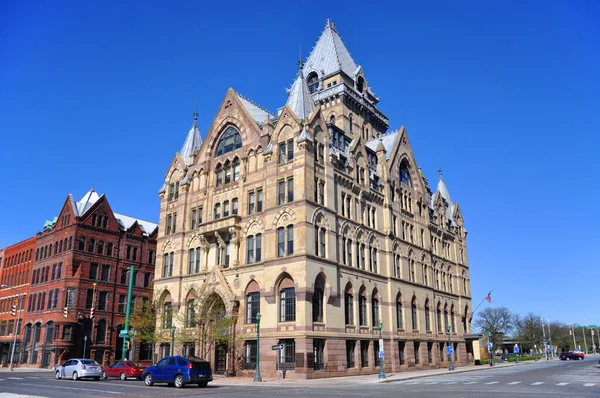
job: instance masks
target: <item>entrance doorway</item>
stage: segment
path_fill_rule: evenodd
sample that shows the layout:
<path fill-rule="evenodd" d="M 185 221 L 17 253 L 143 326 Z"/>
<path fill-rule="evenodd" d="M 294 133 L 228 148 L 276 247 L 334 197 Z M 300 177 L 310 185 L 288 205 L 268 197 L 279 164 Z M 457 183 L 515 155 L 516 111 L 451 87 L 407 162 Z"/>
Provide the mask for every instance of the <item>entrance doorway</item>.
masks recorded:
<path fill-rule="evenodd" d="M 216 362 L 215 367 L 215 372 L 218 374 L 224 374 L 227 369 L 227 345 L 224 343 L 216 344 L 215 353 Z"/>

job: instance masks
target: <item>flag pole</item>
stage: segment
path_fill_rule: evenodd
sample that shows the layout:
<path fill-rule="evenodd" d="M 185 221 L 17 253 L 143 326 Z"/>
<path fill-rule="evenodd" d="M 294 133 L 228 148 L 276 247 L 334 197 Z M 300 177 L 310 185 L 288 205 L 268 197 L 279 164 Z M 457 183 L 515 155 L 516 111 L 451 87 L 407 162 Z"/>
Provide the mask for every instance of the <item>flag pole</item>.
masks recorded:
<path fill-rule="evenodd" d="M 488 296 L 490 296 L 494 289 L 492 289 L 484 298 L 474 310 L 473 309 L 472 316 L 476 313 L 477 309 L 481 306 Z"/>

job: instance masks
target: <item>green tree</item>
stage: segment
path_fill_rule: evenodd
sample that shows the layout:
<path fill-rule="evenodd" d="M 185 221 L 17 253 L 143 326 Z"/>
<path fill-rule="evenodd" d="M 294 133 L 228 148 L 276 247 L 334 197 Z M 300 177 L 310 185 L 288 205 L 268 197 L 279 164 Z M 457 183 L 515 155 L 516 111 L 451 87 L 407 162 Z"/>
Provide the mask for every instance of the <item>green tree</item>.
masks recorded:
<path fill-rule="evenodd" d="M 136 308 L 130 319 L 130 328 L 136 331 L 136 339 L 142 343 L 152 345 L 152 352 L 155 353 L 157 344 L 169 341 L 170 333 L 168 329 L 157 327 L 157 323 L 161 318 L 159 317 L 157 309 L 159 304 L 159 294 L 155 292 L 152 298 L 144 301 L 141 307 Z"/>
<path fill-rule="evenodd" d="M 488 307 L 478 313 L 473 325 L 487 336 L 489 336 L 490 340 L 495 348 L 501 346 L 503 337 L 509 335 L 513 328 L 514 315 L 505 307 Z"/>

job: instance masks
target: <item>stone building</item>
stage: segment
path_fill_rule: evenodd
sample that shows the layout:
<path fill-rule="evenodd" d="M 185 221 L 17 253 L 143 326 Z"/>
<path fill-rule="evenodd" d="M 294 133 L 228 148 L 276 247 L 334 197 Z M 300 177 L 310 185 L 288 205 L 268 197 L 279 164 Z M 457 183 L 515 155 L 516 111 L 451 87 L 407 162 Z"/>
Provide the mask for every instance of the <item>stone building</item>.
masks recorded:
<path fill-rule="evenodd" d="M 12 245 L 0 252 L 0 366 L 8 366 L 9 362 L 15 335 L 17 335 L 17 344 L 15 347 L 15 356 L 13 362 L 16 362 L 21 334 L 21 327 L 25 311 L 23 304 L 27 298 L 29 284 L 29 280 L 33 263 L 33 254 L 35 249 L 36 241 L 35 236 Z M 12 316 L 13 306 L 16 306 L 17 312 Z"/>
<path fill-rule="evenodd" d="M 452 200 L 442 177 L 433 191 L 416 162 L 404 127 L 388 133 L 388 118 L 377 108 L 378 100 L 368 82 L 366 71 L 351 58 L 333 23 L 329 21 L 305 63 L 300 66 L 284 106 L 274 115 L 229 88 L 203 142 L 195 119 L 182 147 L 168 168 L 160 192 L 160 222 L 155 287 L 158 292 L 162 319 L 156 327 L 170 329 L 174 321 L 177 335 L 194 326 L 193 302 L 198 287 L 208 286 L 234 321 L 228 344 L 215 344 L 208 355 L 217 373 L 238 373 L 256 367 L 256 315 L 260 313 L 260 360 L 262 376 L 274 376 L 277 361 L 288 377 L 311 378 L 376 373 L 379 369 L 379 321 L 382 326 L 385 371 L 447 366 L 446 344 L 450 337 L 458 366 L 472 360 L 472 346 L 465 338 L 472 317 L 465 229 L 459 205 Z M 185 346 L 177 342 L 174 353 L 192 354 L 199 349 L 197 342 Z M 166 341 L 157 354 L 167 356 L 171 349 Z M 271 346 L 284 345 L 278 359 Z"/>
<path fill-rule="evenodd" d="M 33 266 L 28 281 L 28 299 L 25 304 L 26 315 L 23 324 L 23 340 L 18 359 L 24 365 L 47 368 L 68 357 L 83 357 L 92 358 L 104 365 L 122 356 L 122 339 L 118 335 L 124 324 L 129 277 L 129 267 L 133 265 L 135 269 L 132 307 L 139 306 L 152 296 L 157 230 L 156 224 L 114 212 L 104 194 L 100 195 L 93 188 L 78 202 L 69 193 L 58 216 L 45 223 L 43 231 L 37 234 L 36 243 L 32 256 Z M 153 361 L 152 348 L 138 342 L 128 354 L 132 359 Z M 94 317 L 90 317 L 92 308 L 96 311 Z"/>

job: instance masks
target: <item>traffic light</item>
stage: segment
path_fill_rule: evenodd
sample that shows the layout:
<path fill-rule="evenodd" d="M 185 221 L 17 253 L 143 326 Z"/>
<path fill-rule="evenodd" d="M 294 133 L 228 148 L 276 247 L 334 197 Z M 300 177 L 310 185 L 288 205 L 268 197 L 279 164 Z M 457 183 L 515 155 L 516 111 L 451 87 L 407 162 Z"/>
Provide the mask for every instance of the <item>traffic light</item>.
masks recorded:
<path fill-rule="evenodd" d="M 68 318 L 68 307 L 64 307 L 63 316 L 66 318 Z"/>
<path fill-rule="evenodd" d="M 92 307 L 90 311 L 90 319 L 93 319 L 95 314 L 95 308 Z"/>
<path fill-rule="evenodd" d="M 11 313 L 11 314 L 14 318 L 16 316 L 17 308 L 17 302 L 16 300 L 12 306 Z"/>

